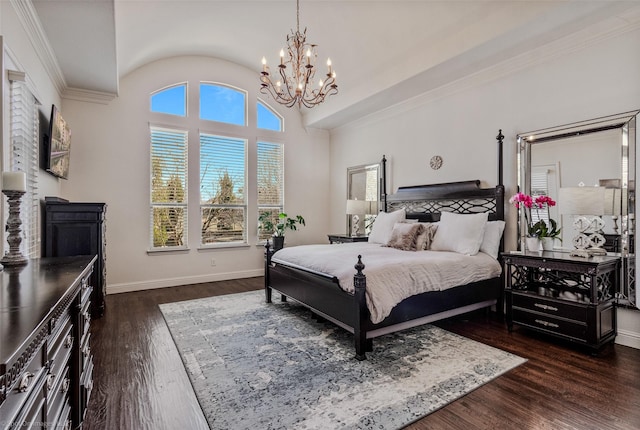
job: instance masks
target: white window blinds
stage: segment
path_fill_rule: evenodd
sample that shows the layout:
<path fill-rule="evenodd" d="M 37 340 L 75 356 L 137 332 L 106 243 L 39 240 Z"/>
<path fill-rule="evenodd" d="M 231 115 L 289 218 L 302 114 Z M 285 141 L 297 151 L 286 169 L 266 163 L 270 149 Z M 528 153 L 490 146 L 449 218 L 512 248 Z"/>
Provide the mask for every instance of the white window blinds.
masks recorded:
<path fill-rule="evenodd" d="M 21 207 L 22 231 L 24 239 L 21 245 L 21 251 L 27 258 L 37 258 L 40 254 L 40 232 L 38 182 L 39 158 L 39 124 L 38 107 L 39 103 L 28 88 L 23 73 L 10 71 L 9 75 L 10 85 L 10 124 L 11 158 L 11 170 L 26 173 L 27 190 L 21 201 Z"/>
<path fill-rule="evenodd" d="M 187 163 L 188 155 L 187 150 L 188 132 L 179 130 L 150 126 L 151 142 L 151 203 L 152 249 L 165 248 L 185 248 L 187 244 Z"/>
<path fill-rule="evenodd" d="M 275 223 L 279 213 L 283 212 L 284 208 L 284 151 L 283 145 L 278 143 L 257 142 L 257 170 L 258 192 L 258 215 L 268 213 L 271 221 Z M 272 232 L 259 230 L 259 240 L 264 240 L 268 239 Z"/>
<path fill-rule="evenodd" d="M 201 245 L 207 245 L 221 243 L 246 243 L 246 186 L 247 140 L 200 133 L 200 175 L 201 225 Z"/>

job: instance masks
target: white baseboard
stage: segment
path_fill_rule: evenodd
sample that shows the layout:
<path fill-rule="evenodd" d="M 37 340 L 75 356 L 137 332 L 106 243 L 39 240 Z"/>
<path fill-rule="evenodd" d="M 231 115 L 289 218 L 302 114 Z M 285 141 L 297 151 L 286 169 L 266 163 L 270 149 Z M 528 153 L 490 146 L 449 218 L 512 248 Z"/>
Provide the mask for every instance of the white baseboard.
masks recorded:
<path fill-rule="evenodd" d="M 106 290 L 107 294 L 114 294 L 153 289 L 160 288 L 202 283 L 244 278 L 264 276 L 264 269 L 255 269 L 252 270 L 233 272 L 209 274 L 185 277 L 160 279 L 156 280 L 127 283 L 113 284 L 107 286 Z"/>
<path fill-rule="evenodd" d="M 615 341 L 616 344 L 627 346 L 638 349 L 640 349 L 640 333 L 633 332 L 626 330 L 622 330 L 618 329 L 617 335 Z"/>

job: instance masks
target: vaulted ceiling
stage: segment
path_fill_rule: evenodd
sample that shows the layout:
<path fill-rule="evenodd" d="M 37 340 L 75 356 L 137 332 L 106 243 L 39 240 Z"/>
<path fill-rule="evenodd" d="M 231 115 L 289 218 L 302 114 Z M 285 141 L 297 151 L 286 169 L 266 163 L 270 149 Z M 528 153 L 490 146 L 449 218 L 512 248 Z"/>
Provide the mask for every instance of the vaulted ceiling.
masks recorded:
<path fill-rule="evenodd" d="M 547 0 L 543 1 L 429 0 L 364 1 L 302 0 L 300 4 L 300 26 L 308 28 L 308 41 L 317 44 L 319 61 L 330 57 L 337 72 L 340 93 L 319 106 L 303 112 L 306 125 L 331 129 L 417 95 L 434 91 L 500 64 L 525 57 L 562 40 L 564 49 L 578 47 L 596 33 L 601 36 L 638 27 L 640 20 L 640 4 L 636 1 L 617 1 Z M 117 95 L 119 79 L 148 62 L 177 55 L 205 55 L 221 58 L 256 70 L 256 88 L 263 55 L 273 65 L 278 59 L 278 52 L 285 44 L 286 36 L 296 25 L 296 1 L 246 0 L 219 1 L 215 0 L 31 0 L 62 75 L 65 91 Z"/>

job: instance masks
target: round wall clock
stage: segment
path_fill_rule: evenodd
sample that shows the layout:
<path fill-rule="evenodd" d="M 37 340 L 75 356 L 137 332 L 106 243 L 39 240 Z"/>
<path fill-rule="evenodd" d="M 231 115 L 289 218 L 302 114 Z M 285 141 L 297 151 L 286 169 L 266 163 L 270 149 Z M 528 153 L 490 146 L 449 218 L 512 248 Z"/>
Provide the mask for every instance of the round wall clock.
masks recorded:
<path fill-rule="evenodd" d="M 437 156 L 433 156 L 430 160 L 430 167 L 435 170 L 437 170 L 442 166 L 443 162 L 443 160 L 441 156 L 435 155 Z"/>

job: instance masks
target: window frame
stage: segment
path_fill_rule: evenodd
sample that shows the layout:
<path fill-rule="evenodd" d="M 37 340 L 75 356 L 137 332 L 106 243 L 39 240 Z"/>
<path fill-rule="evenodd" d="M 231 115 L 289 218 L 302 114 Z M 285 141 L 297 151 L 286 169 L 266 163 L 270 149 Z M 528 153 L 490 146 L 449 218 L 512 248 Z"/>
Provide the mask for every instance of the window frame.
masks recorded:
<path fill-rule="evenodd" d="M 9 118 L 9 137 L 10 171 L 24 172 L 26 176 L 26 191 L 21 200 L 22 234 L 24 238 L 20 245 L 21 252 L 28 258 L 36 258 L 40 256 L 41 250 L 41 234 L 39 210 L 40 204 L 38 189 L 40 135 L 39 134 L 39 109 L 40 103 L 27 82 L 26 74 L 18 71 L 8 70 Z M 14 108 L 26 113 L 14 116 Z M 24 123 L 23 118 L 31 119 L 28 124 Z M 20 123 L 14 130 L 13 123 Z M 14 94 L 17 89 L 19 94 Z M 29 124 L 30 128 L 24 127 Z"/>
<path fill-rule="evenodd" d="M 149 174 L 149 206 L 150 204 L 149 247 L 148 252 L 159 252 L 189 250 L 189 155 L 189 130 L 173 125 L 162 124 L 149 122 L 149 161 L 150 165 Z M 153 157 L 152 144 L 153 146 L 152 131 L 154 128 L 160 130 L 177 133 L 183 132 L 185 134 L 184 145 L 184 203 L 153 202 Z M 170 246 L 155 246 L 154 222 L 155 208 L 162 208 L 164 207 L 168 208 L 175 207 L 183 208 L 184 212 L 183 244 Z"/>
<path fill-rule="evenodd" d="M 248 224 L 249 200 L 247 190 L 249 182 L 248 179 L 249 153 L 249 137 L 232 136 L 228 134 L 200 129 L 198 135 L 199 155 L 198 160 L 199 168 L 199 191 L 198 198 L 200 222 L 199 225 L 199 245 L 198 249 L 209 249 L 225 247 L 235 247 L 248 245 Z M 236 140 L 243 141 L 244 146 L 243 151 L 244 153 L 243 204 L 207 204 L 203 203 L 202 192 L 203 187 L 201 166 L 202 160 L 202 142 L 201 137 L 203 134 L 224 139 Z M 202 216 L 204 208 L 215 209 L 236 209 L 241 208 L 243 211 L 243 234 L 242 241 L 203 243 L 202 224 Z"/>
<path fill-rule="evenodd" d="M 284 212 L 285 204 L 285 171 L 284 167 L 285 153 L 285 143 L 277 139 L 262 137 L 258 137 L 256 141 L 256 202 L 257 216 L 259 217 L 262 212 L 275 209 L 279 209 L 279 213 Z M 260 167 L 259 163 L 260 159 L 259 154 L 259 144 L 262 143 L 280 146 L 281 160 L 280 168 L 282 185 L 280 191 L 281 196 L 280 197 L 281 205 L 275 205 L 261 204 L 259 198 L 259 171 Z M 257 226 L 256 234 L 257 244 L 264 245 L 268 239 L 261 238 L 261 234 L 259 224 L 257 221 L 258 228 Z"/>

